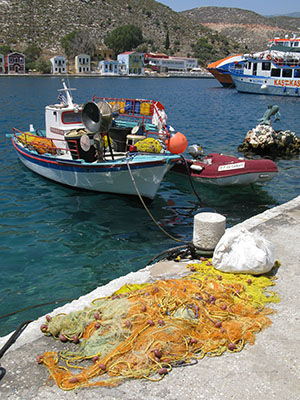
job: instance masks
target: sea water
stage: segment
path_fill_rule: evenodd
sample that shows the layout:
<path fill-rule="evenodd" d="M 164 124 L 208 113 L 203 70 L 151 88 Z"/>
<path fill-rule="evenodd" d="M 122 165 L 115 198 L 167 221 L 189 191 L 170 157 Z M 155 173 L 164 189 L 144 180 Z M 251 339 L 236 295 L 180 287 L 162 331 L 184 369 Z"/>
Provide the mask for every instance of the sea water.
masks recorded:
<path fill-rule="evenodd" d="M 143 268 L 154 256 L 167 249 L 179 245 L 158 229 L 137 199 L 117 195 L 85 192 L 65 187 L 45 179 L 28 170 L 19 160 L 6 133 L 12 133 L 12 127 L 28 131 L 30 123 L 36 128 L 44 128 L 44 106 L 55 103 L 62 80 L 56 77 L 0 77 L 0 322 L 0 337 L 15 329 L 23 321 L 37 318 L 69 300 L 76 298 L 118 277 Z M 114 97 L 154 99 L 165 105 L 169 122 L 176 130 L 185 134 L 190 144 L 200 144 L 206 153 L 221 152 L 237 156 L 243 156 L 236 149 L 242 143 L 248 130 L 255 127 L 269 105 L 276 104 L 280 106 L 281 120 L 273 125 L 275 129 L 289 129 L 300 136 L 299 119 L 300 99 L 280 97 L 241 94 L 232 89 L 225 89 L 214 79 L 162 78 L 110 78 L 89 77 L 69 79 L 68 85 L 78 90 L 73 92 L 74 102 L 81 103 L 92 100 L 92 95 Z M 149 207 L 158 224 L 175 237 L 187 241 L 192 239 L 194 215 L 204 209 L 213 210 L 226 216 L 228 227 L 300 195 L 299 156 L 289 160 L 275 160 L 279 173 L 271 182 L 244 188 L 219 188 L 198 184 L 194 184 L 202 202 L 195 197 L 187 179 L 170 173 L 165 178 L 156 197 Z"/>

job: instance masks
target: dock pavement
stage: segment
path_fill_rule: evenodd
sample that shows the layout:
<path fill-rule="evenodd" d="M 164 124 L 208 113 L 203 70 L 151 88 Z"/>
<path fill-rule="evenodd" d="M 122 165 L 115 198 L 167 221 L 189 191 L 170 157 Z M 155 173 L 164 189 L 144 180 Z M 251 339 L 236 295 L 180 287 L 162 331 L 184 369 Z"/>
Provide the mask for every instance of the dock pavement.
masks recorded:
<path fill-rule="evenodd" d="M 86 400 L 90 399 L 113 400 L 194 400 L 198 399 L 215 400 L 229 400 L 283 399 L 300 400 L 300 304 L 299 300 L 300 276 L 300 196 L 282 205 L 273 208 L 251 218 L 238 225 L 252 232 L 258 232 L 273 243 L 275 250 L 275 257 L 282 264 L 277 272 L 278 279 L 274 288 L 281 298 L 281 303 L 270 305 L 275 312 L 271 317 L 272 325 L 256 335 L 255 345 L 248 345 L 239 353 L 226 353 L 219 357 L 205 357 L 195 365 L 174 369 L 159 382 L 152 382 L 145 380 L 129 380 L 114 388 L 88 388 L 70 391 L 62 391 L 49 376 L 47 369 L 36 362 L 36 356 L 46 351 L 56 351 L 64 347 L 61 343 L 43 335 L 38 327 L 46 320 L 43 316 L 29 325 L 15 343 L 0 360 L 1 366 L 6 369 L 6 374 L 0 382 L 0 400 Z M 125 283 L 136 283 L 171 277 L 178 277 L 187 273 L 186 263 L 181 262 L 163 261 L 115 280 L 72 302 L 55 310 L 51 314 L 81 309 L 86 305 L 90 305 L 92 299 L 109 295 Z M 0 349 L 4 345 L 10 336 L 0 338 Z"/>

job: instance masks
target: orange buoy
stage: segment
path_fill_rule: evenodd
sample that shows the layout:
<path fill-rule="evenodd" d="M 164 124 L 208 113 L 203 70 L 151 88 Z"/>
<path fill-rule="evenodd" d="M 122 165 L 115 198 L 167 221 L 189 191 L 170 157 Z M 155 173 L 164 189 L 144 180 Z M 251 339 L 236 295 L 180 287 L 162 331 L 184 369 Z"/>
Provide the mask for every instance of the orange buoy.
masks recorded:
<path fill-rule="evenodd" d="M 184 152 L 186 148 L 188 143 L 186 137 L 180 132 L 178 132 L 172 136 L 167 140 L 166 139 L 166 144 L 167 148 L 171 153 L 175 154 L 179 154 Z"/>

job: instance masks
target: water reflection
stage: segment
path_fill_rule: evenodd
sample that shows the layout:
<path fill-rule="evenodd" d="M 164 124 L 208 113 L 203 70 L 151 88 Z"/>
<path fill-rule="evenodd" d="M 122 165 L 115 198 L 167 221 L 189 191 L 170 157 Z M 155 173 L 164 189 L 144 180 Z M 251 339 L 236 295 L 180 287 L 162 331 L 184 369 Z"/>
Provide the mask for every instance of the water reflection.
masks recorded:
<path fill-rule="evenodd" d="M 36 127 L 44 127 L 44 106 L 56 102 L 57 88 L 61 87 L 60 78 L 21 78 L 1 77 L 0 107 L 0 251 L 1 256 L 0 315 L 33 305 L 66 298 L 75 298 L 115 278 L 140 268 L 161 251 L 174 246 L 174 242 L 156 227 L 137 199 L 120 196 L 74 190 L 47 180 L 26 169 L 18 160 L 9 139 L 4 136 L 15 127 L 26 130 L 31 122 Z M 76 102 L 84 102 L 94 95 L 158 99 L 166 106 L 170 124 L 186 135 L 190 144 L 200 143 L 206 152 L 221 152 L 240 156 L 236 148 L 243 140 L 248 130 L 253 128 L 270 103 L 280 105 L 281 119 L 276 128 L 290 129 L 299 135 L 297 115 L 299 107 L 299 99 L 277 98 L 242 95 L 233 90 L 224 90 L 213 80 L 185 79 L 156 79 L 72 78 L 69 85 L 78 88 L 74 95 Z M 222 188 L 194 183 L 201 200 L 196 198 L 187 179 L 172 173 L 167 175 L 154 201 L 148 206 L 155 220 L 170 234 L 186 241 L 191 239 L 194 215 L 204 209 L 216 211 L 226 216 L 228 227 L 276 205 L 289 200 L 300 193 L 299 158 L 291 160 L 276 160 L 279 173 L 270 183 L 253 188 Z M 29 318 L 35 318 L 52 308 L 48 306 L 30 310 L 0 321 L 0 335 L 4 335 L 22 321 Z M 30 96 L 35 101 L 28 101 L 28 92 Z"/>

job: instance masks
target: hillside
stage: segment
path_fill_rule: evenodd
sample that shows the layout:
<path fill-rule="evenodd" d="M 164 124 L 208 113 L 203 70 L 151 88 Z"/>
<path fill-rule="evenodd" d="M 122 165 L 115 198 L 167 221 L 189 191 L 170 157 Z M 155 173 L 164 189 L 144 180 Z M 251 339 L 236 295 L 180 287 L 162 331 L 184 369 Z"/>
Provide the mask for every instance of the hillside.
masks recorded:
<path fill-rule="evenodd" d="M 63 36 L 75 30 L 87 30 L 96 46 L 101 46 L 106 35 L 119 25 L 134 24 L 142 29 L 147 51 L 165 51 L 164 47 L 167 31 L 169 32 L 171 54 L 184 56 L 188 55 L 193 56 L 192 46 L 201 38 L 211 34 L 209 30 L 202 25 L 195 22 L 191 23 L 187 16 L 178 14 L 169 8 L 153 0 L 25 0 L 21 1 L 13 0 L 0 0 L 1 13 L 0 28 L 0 45 L 6 44 L 14 49 L 22 51 L 29 45 L 34 44 L 42 48 L 45 54 L 63 53 L 60 47 L 60 41 Z M 222 56 L 235 49 L 235 45 L 226 39 L 226 47 L 220 38 L 216 38 L 215 42 L 216 54 Z M 223 50 L 218 52 L 219 47 Z"/>
<path fill-rule="evenodd" d="M 300 18 L 293 18 L 285 16 L 265 17 L 254 12 L 236 8 L 214 7 L 201 7 L 181 12 L 180 14 L 191 19 L 197 24 L 202 24 L 208 28 L 215 30 L 229 39 L 236 41 L 242 46 L 245 45 L 251 51 L 259 50 L 265 48 L 270 38 L 277 36 L 283 36 L 287 34 L 291 36 L 294 32 L 298 32 L 300 25 Z"/>
<path fill-rule="evenodd" d="M 59 42 L 63 37 L 75 30 L 80 30 L 88 33 L 92 42 L 99 48 L 104 45 L 104 38 L 115 28 L 122 25 L 133 24 L 139 27 L 143 31 L 144 42 L 140 48 L 144 51 L 157 51 L 168 52 L 169 55 L 197 57 L 203 65 L 234 53 L 264 49 L 271 37 L 295 33 L 300 25 L 300 18 L 281 16 L 264 17 L 254 12 L 235 8 L 213 7 L 202 7 L 177 13 L 170 8 L 153 0 L 4 0 L 0 0 L 0 46 L 7 45 L 13 50 L 24 51 L 31 45 L 35 45 L 41 48 L 44 56 L 51 56 L 55 54 L 64 54 Z M 165 49 L 167 32 L 171 43 L 169 50 Z"/>

